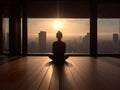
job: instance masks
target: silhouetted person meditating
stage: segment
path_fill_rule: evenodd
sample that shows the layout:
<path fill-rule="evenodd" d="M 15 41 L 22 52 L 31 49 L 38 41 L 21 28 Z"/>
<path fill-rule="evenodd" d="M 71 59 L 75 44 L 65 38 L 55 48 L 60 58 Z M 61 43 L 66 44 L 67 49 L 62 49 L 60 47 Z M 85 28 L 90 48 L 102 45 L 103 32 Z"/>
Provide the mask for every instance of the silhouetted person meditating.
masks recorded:
<path fill-rule="evenodd" d="M 52 49 L 53 55 L 51 56 L 49 56 L 53 61 L 58 62 L 63 62 L 69 57 L 65 55 L 64 55 L 66 51 L 66 46 L 65 42 L 64 42 L 61 40 L 62 38 L 63 37 L 61 32 L 59 30 L 56 35 L 57 41 L 53 42 L 53 46 Z"/>

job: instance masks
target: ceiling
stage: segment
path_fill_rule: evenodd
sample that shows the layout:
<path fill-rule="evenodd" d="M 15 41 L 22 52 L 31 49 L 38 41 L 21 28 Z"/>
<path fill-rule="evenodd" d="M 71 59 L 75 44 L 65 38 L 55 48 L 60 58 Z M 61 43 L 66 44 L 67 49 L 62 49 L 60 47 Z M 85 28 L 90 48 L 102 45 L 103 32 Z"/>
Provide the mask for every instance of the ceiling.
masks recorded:
<path fill-rule="evenodd" d="M 80 1 L 76 0 L 58 0 L 60 1 L 56 0 L 27 0 L 27 14 L 28 18 L 53 18 L 57 17 L 64 18 L 89 18 L 90 16 L 90 4 L 91 0 L 78 0 Z M 97 12 L 98 18 L 120 18 L 120 2 L 119 4 L 118 0 L 111 0 L 113 1 L 107 0 L 96 0 L 97 2 Z M 6 17 L 10 16 L 9 15 L 9 3 L 11 3 L 11 1 L 7 0 L 3 0 L 2 3 L 4 15 Z M 17 0 L 12 0 L 12 2 L 14 2 Z"/>

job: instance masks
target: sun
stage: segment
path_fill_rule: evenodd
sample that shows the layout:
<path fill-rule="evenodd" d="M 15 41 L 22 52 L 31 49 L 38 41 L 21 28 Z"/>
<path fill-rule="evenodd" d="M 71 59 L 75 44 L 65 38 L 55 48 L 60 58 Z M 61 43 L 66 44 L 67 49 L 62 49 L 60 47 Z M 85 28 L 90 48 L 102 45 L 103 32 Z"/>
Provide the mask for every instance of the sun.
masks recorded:
<path fill-rule="evenodd" d="M 63 26 L 63 22 L 59 20 L 55 20 L 53 24 L 55 29 L 60 30 L 61 30 Z"/>

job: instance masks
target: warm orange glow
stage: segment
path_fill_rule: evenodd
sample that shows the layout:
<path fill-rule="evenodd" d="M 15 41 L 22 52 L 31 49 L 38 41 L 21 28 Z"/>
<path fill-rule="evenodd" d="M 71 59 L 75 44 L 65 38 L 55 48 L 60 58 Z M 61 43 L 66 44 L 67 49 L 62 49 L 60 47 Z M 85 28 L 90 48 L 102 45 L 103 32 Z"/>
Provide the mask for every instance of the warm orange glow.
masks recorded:
<path fill-rule="evenodd" d="M 63 22 L 59 20 L 55 20 L 57 21 L 54 21 L 54 28 L 57 30 L 61 30 L 63 26 Z"/>
<path fill-rule="evenodd" d="M 73 18 L 31 18 L 29 19 L 28 20 L 28 32 L 29 32 L 28 34 L 29 38 L 33 38 L 32 39 L 34 38 L 35 40 L 38 39 L 38 35 L 40 31 L 45 31 L 47 34 L 47 39 L 48 37 L 51 38 L 55 38 L 56 34 L 57 31 L 61 31 L 63 34 L 64 38 L 67 37 L 74 37 L 72 36 L 78 37 L 86 35 L 87 32 L 89 32 L 90 25 L 89 23 L 89 19 Z"/>

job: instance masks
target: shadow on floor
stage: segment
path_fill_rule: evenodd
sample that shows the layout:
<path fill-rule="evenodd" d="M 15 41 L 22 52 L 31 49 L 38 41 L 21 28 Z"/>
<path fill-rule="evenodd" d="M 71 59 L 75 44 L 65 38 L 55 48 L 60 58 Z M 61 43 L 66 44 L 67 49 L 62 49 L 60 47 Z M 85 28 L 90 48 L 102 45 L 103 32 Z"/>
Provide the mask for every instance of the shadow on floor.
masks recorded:
<path fill-rule="evenodd" d="M 68 69 L 71 67 L 73 67 L 73 66 L 70 62 L 64 61 L 66 62 L 56 62 L 53 61 L 49 62 L 45 65 L 49 66 L 53 65 L 54 66 L 52 78 L 50 85 L 51 88 L 53 86 L 54 87 L 54 86 L 55 85 L 56 86 L 58 85 L 58 90 L 71 90 L 71 88 L 73 88 L 71 83 L 68 79 L 68 75 L 67 70 Z M 53 84 L 52 86 L 52 81 L 53 82 L 56 81 L 56 83 L 59 83 L 56 85 L 54 83 L 54 85 Z"/>

